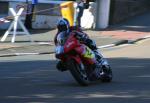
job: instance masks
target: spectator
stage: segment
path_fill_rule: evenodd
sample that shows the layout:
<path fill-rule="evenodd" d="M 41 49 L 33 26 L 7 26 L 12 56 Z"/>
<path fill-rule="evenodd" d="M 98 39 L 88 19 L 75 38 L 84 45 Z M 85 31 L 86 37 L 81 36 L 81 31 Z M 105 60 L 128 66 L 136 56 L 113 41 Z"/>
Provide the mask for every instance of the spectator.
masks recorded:
<path fill-rule="evenodd" d="M 89 5 L 89 1 L 87 0 L 77 0 L 77 10 L 78 8 L 77 20 L 78 26 L 81 27 L 81 18 L 83 15 L 84 9 L 88 9 Z"/>
<path fill-rule="evenodd" d="M 96 3 L 92 2 L 91 3 L 89 9 L 89 10 L 92 14 L 94 20 L 93 21 L 92 27 L 95 28 L 96 26 L 95 22 L 96 24 L 96 5 L 97 7 Z"/>

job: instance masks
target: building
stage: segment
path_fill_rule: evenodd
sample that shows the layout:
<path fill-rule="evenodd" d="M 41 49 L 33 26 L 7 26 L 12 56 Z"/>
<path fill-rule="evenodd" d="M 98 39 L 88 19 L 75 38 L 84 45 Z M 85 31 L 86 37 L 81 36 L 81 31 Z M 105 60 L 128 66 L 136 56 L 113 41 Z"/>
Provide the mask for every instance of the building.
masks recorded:
<path fill-rule="evenodd" d="M 112 25 L 123 21 L 129 18 L 139 14 L 146 11 L 150 9 L 150 0 L 91 0 L 95 2 L 90 3 L 93 5 L 94 5 L 94 13 L 89 12 L 89 10 L 85 10 L 84 16 L 83 17 L 83 21 L 82 25 L 84 26 L 90 25 L 86 28 L 93 27 L 99 29 L 107 28 L 110 25 Z M 33 15 L 32 24 L 33 28 L 37 29 L 40 28 L 54 28 L 58 19 L 61 17 L 60 9 L 58 8 L 57 8 L 62 1 L 63 3 L 63 0 L 38 0 L 39 3 L 37 4 L 35 10 L 34 8 L 35 13 L 36 11 L 40 11 L 46 9 L 55 8 L 57 9 L 54 9 L 43 12 L 36 13 L 36 15 Z M 13 7 L 13 8 L 17 9 L 17 6 L 21 4 L 26 4 L 26 2 L 27 0 L 0 0 L 0 17 L 4 17 L 9 15 L 9 7 Z M 8 28 L 9 24 L 10 23 L 6 23 L 8 24 L 0 25 L 0 29 L 4 29 Z M 25 18 L 26 17 L 22 17 L 23 21 Z M 29 0 L 27 1 L 31 2 L 31 0 Z M 91 7 L 90 10 L 92 7 L 91 5 Z M 88 19 L 87 17 L 88 15 Z"/>
<path fill-rule="evenodd" d="M 150 0 L 111 0 L 111 4 L 110 17 L 110 24 L 115 24 L 125 20 L 129 18 L 142 13 L 150 9 Z"/>
<path fill-rule="evenodd" d="M 107 26 L 112 25 L 123 21 L 129 18 L 142 13 L 150 9 L 150 0 L 96 0 L 97 7 L 96 16 L 97 14 L 96 19 L 96 28 L 98 28 L 99 29 L 109 27 Z"/>

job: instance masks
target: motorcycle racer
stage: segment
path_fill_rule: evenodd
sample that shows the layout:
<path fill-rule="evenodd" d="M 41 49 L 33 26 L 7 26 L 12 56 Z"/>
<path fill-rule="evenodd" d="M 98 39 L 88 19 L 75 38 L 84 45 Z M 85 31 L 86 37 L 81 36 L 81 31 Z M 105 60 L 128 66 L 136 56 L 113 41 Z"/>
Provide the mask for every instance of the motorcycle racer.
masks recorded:
<path fill-rule="evenodd" d="M 100 70 L 99 68 L 100 64 L 99 64 L 103 57 L 102 56 L 98 51 L 97 48 L 96 43 L 92 40 L 91 40 L 87 34 L 82 31 L 79 27 L 75 26 L 70 26 L 70 25 L 67 19 L 63 18 L 59 20 L 57 24 L 57 28 L 58 30 L 57 35 L 56 33 L 54 40 L 56 46 L 57 44 L 57 37 L 59 33 L 64 32 L 66 33 L 66 39 L 67 37 L 67 36 L 71 34 L 72 31 L 74 33 L 76 38 L 82 43 L 89 47 L 94 53 L 96 57 L 97 61 L 94 65 L 95 65 L 95 73 L 98 78 L 100 75 Z M 60 71 L 66 71 L 65 64 L 64 62 L 60 61 L 58 61 L 57 65 L 57 69 Z"/>

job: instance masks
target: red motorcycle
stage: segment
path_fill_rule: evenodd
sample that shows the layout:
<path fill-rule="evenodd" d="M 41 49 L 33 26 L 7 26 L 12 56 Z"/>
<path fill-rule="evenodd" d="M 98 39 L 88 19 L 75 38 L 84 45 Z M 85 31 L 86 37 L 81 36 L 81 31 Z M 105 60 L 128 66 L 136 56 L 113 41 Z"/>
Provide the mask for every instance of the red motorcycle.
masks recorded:
<path fill-rule="evenodd" d="M 65 68 L 70 71 L 73 76 L 78 83 L 83 86 L 84 86 L 88 85 L 91 81 L 100 80 L 103 82 L 110 82 L 112 79 L 112 71 L 108 63 L 104 58 L 99 61 L 97 59 L 93 51 L 88 47 L 84 44 L 79 41 L 75 36 L 75 33 L 71 32 L 68 36 L 66 32 L 62 32 L 60 33 L 59 33 L 56 39 L 57 41 L 55 53 L 56 53 L 56 58 L 60 60 L 64 63 L 65 63 Z M 97 78 L 94 74 L 95 69 L 95 65 L 93 65 L 97 62 L 98 62 L 101 64 L 99 68 L 100 68 L 101 71 L 98 71 L 103 75 L 99 78 Z"/>

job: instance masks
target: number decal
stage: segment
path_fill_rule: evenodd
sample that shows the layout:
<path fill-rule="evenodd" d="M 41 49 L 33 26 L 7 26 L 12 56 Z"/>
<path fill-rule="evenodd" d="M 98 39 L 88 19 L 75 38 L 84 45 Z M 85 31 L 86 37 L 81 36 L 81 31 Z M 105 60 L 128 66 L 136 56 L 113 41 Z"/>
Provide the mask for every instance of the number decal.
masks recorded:
<path fill-rule="evenodd" d="M 84 57 L 89 58 L 94 58 L 95 55 L 94 54 L 87 46 L 86 49 L 86 54 L 85 52 Z"/>

